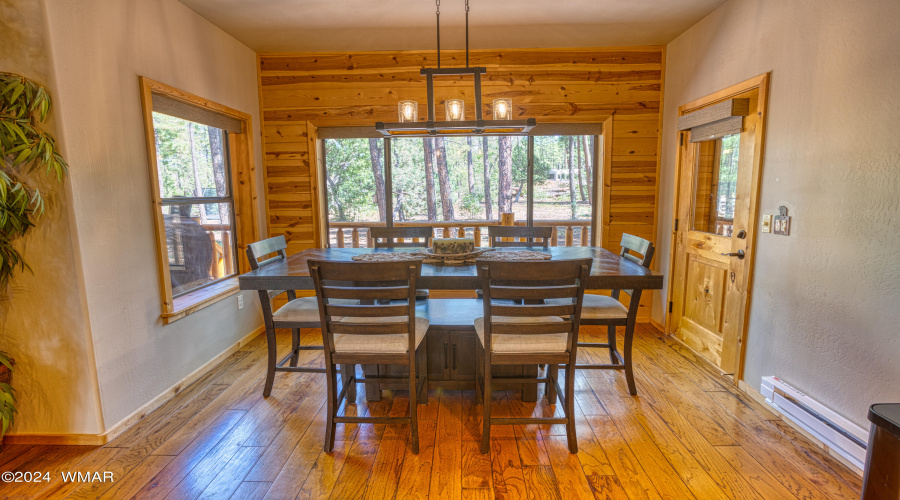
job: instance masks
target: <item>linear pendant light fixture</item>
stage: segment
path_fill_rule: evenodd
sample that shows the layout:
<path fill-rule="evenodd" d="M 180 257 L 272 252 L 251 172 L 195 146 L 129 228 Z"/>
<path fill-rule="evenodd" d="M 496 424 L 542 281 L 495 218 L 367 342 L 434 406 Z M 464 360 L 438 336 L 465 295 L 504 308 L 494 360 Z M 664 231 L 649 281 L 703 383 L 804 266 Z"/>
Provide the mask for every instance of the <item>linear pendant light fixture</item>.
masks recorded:
<path fill-rule="evenodd" d="M 391 123 L 377 122 L 375 129 L 386 137 L 410 137 L 478 135 L 526 135 L 536 124 L 536 119 L 512 120 L 512 100 L 507 98 L 493 99 L 493 120 L 483 120 L 482 112 L 481 75 L 486 73 L 486 67 L 469 67 L 468 21 L 469 1 L 465 0 L 466 34 L 466 68 L 441 68 L 440 59 L 440 0 L 436 0 L 437 34 L 437 68 L 425 68 L 420 70 L 420 74 L 426 76 L 427 92 L 427 121 L 418 121 L 418 102 L 411 100 L 401 100 L 398 105 L 398 122 Z M 434 76 L 458 76 L 460 75 L 472 75 L 474 80 L 475 112 L 475 120 L 465 120 L 465 102 L 461 99 L 448 99 L 444 101 L 445 121 L 436 121 L 434 89 Z"/>

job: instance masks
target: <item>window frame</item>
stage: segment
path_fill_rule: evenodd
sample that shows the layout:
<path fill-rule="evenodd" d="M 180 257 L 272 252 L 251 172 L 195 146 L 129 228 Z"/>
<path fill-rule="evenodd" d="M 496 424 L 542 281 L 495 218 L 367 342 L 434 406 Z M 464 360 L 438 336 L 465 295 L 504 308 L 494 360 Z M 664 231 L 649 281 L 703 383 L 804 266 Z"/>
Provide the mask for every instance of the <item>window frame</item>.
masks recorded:
<path fill-rule="evenodd" d="M 609 189 L 611 162 L 606 152 L 611 150 L 611 146 L 607 144 L 611 138 L 611 119 L 599 124 L 573 124 L 566 123 L 545 125 L 534 133 L 527 136 L 527 179 L 528 188 L 526 202 L 526 226 L 530 227 L 534 225 L 533 201 L 534 183 L 534 137 L 538 135 L 557 136 L 593 136 L 591 152 L 594 162 L 592 173 L 592 184 L 594 192 L 590 230 L 592 246 L 606 246 L 605 239 L 609 229 L 609 223 L 605 221 L 609 212 Z M 341 139 L 372 138 L 367 128 L 357 127 L 328 127 L 330 133 L 325 137 L 317 137 L 317 148 L 319 152 L 318 172 L 320 180 L 327 178 L 327 153 L 326 140 L 331 139 Z M 383 173 L 385 180 L 385 227 L 393 227 L 394 219 L 391 191 L 392 181 L 391 141 L 397 137 L 384 137 L 379 134 L 374 137 L 384 141 Z M 330 222 L 328 213 L 327 186 L 323 183 L 319 183 L 320 198 L 324 203 L 320 224 L 323 229 L 320 236 L 323 246 L 330 246 L 329 235 Z M 474 133 L 472 137 L 482 137 Z M 585 126 L 590 128 L 582 130 Z"/>
<path fill-rule="evenodd" d="M 236 254 L 245 252 L 247 245 L 259 239 L 259 226 L 254 162 L 252 156 L 252 116 L 248 114 L 183 91 L 141 75 L 139 79 L 147 149 L 152 201 L 152 208 L 155 225 L 162 321 L 167 324 L 182 318 L 239 292 L 237 275 L 249 271 L 249 262 L 235 254 L 236 274 L 209 283 L 188 292 L 174 296 L 172 292 L 164 218 L 161 208 L 172 203 L 165 202 L 174 199 L 161 197 L 156 147 L 152 95 L 159 95 L 238 120 L 241 124 L 241 133 L 225 131 L 225 157 L 232 207 L 233 246 Z M 203 203 L 215 203 L 220 197 L 204 199 Z M 184 198 L 177 201 L 189 201 L 195 198 Z"/>

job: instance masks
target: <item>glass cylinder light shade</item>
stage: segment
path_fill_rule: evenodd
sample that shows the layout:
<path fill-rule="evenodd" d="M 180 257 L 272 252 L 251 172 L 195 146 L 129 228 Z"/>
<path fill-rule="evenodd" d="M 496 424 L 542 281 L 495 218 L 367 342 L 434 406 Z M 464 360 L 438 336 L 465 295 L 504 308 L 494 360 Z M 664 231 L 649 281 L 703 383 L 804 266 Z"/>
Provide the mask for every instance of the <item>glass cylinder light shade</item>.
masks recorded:
<path fill-rule="evenodd" d="M 464 101 L 461 99 L 447 99 L 445 103 L 446 121 L 464 121 Z"/>
<path fill-rule="evenodd" d="M 399 122 L 414 122 L 418 121 L 418 106 L 416 101 L 410 100 L 399 101 Z"/>
<path fill-rule="evenodd" d="M 512 120 L 512 100 L 507 98 L 493 99 L 493 120 Z"/>

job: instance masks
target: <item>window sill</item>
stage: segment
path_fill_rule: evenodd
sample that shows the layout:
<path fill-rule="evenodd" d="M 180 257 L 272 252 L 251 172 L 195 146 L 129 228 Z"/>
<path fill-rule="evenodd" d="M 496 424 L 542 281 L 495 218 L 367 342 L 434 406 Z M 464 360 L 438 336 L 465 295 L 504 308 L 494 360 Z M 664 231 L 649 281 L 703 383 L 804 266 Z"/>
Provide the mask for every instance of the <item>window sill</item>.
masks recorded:
<path fill-rule="evenodd" d="M 164 324 L 168 324 L 214 304 L 228 297 L 240 293 L 237 276 L 225 280 L 178 297 L 174 299 L 173 310 L 162 314 L 161 317 Z"/>

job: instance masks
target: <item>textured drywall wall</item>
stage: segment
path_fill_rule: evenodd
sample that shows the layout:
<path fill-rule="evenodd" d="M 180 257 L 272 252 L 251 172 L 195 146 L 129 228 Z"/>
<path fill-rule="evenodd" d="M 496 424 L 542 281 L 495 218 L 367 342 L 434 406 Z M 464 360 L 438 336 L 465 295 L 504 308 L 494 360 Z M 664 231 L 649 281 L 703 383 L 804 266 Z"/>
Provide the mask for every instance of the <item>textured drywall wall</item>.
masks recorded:
<path fill-rule="evenodd" d="M 668 273 L 677 141 L 676 124 L 678 106 L 770 70 L 771 80 L 761 194 L 760 213 L 777 213 L 778 205 L 788 206 L 792 218 L 791 236 L 758 235 L 744 378 L 751 387 L 758 388 L 761 376 L 777 375 L 867 429 L 866 413 L 869 403 L 900 401 L 900 245 L 900 138 L 895 125 L 900 107 L 900 2 L 889 0 L 850 2 L 834 0 L 731 0 L 667 45 L 659 230 L 661 271 Z M 654 306 L 655 319 L 663 320 L 665 294 L 658 294 Z"/>
<path fill-rule="evenodd" d="M 17 361 L 13 382 L 18 398 L 16 422 L 9 434 L 98 434 L 102 428 L 99 399 L 86 320 L 84 297 L 77 271 L 80 267 L 73 240 L 74 226 L 69 205 L 68 181 L 62 185 L 38 175 L 32 178 L 49 200 L 46 211 L 36 227 L 18 245 L 33 271 L 20 274 L 8 290 L 0 292 L 0 349 L 11 354 Z M 56 98 L 52 66 L 47 47 L 47 26 L 42 0 L 0 0 L 0 71 L 21 74 L 48 87 Z M 52 118 L 44 124 L 45 129 L 59 138 L 57 124 Z"/>
<path fill-rule="evenodd" d="M 59 118 L 72 168 L 73 203 L 83 263 L 84 277 L 106 428 L 110 428 L 262 324 L 256 294 L 244 293 L 245 309 L 238 311 L 236 298 L 231 297 L 169 325 L 162 325 L 158 280 L 157 251 L 138 78 L 140 74 L 253 115 L 253 138 L 259 137 L 258 100 L 255 53 L 175 0 L 118 1 L 112 0 L 47 1 L 52 56 L 59 85 L 58 99 Z M 257 141 L 253 161 L 261 165 Z"/>

